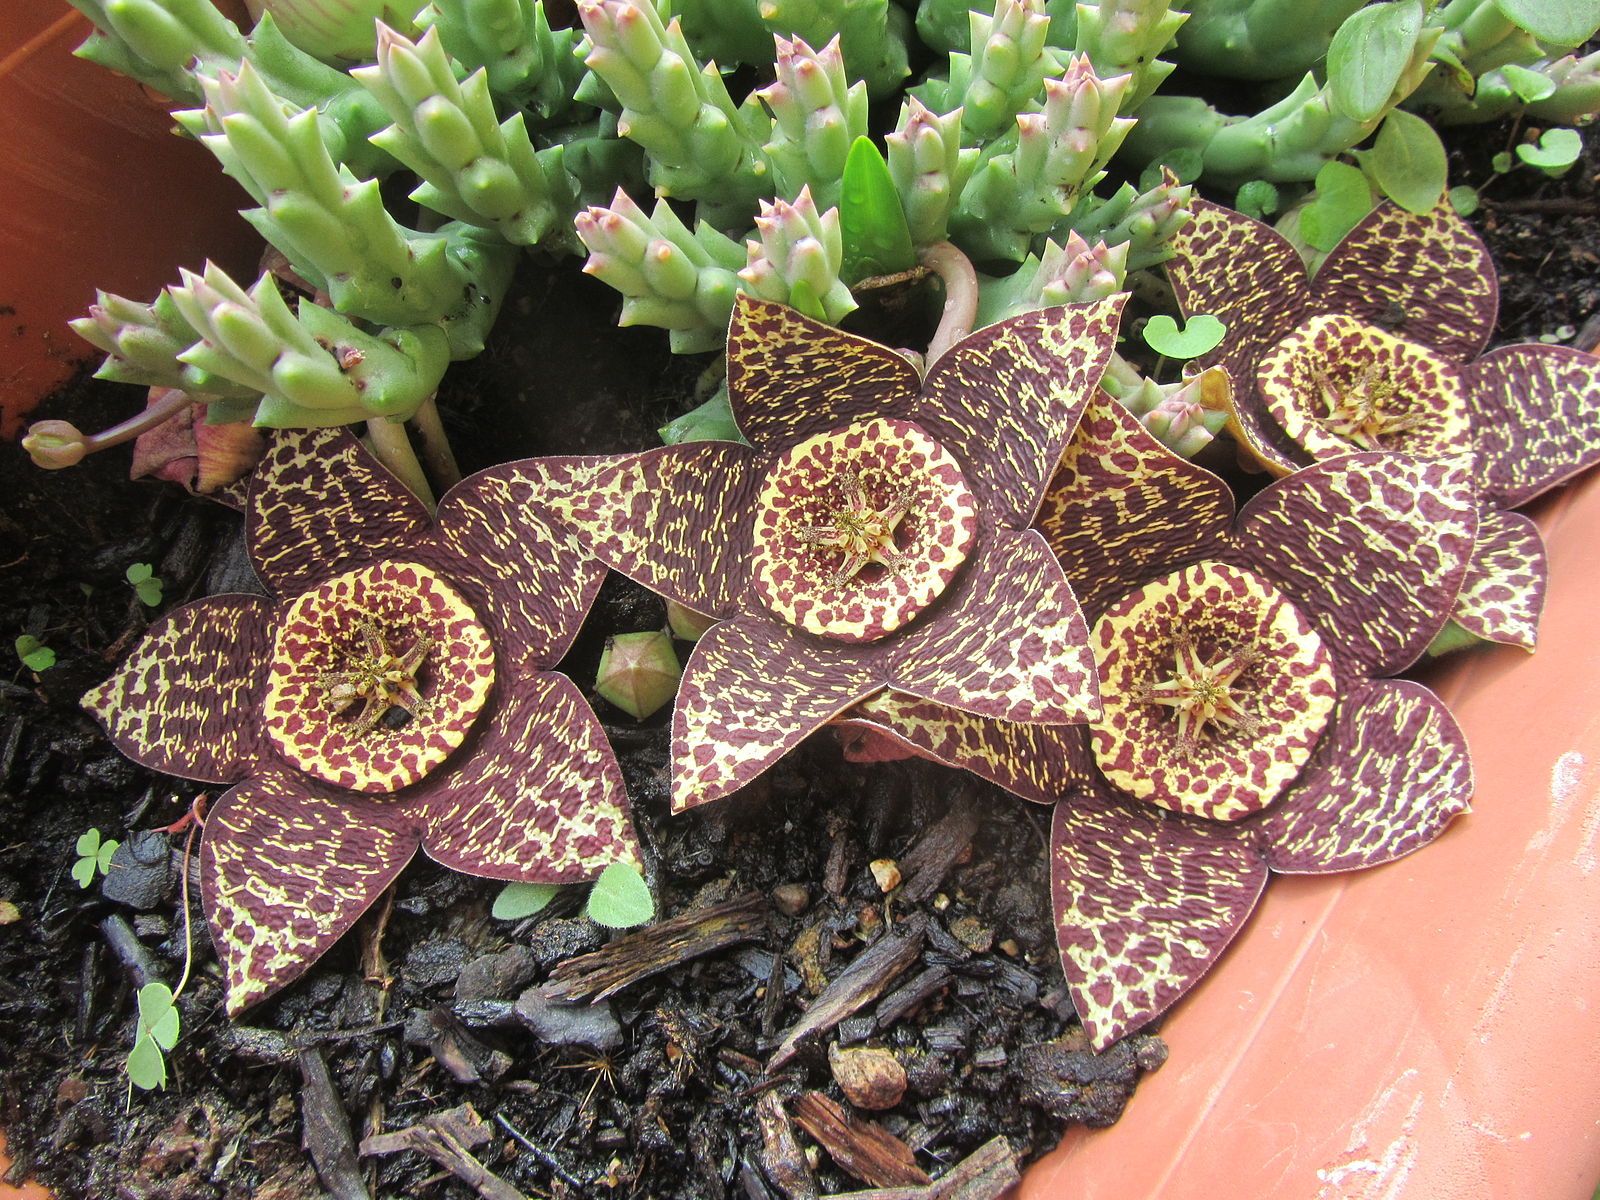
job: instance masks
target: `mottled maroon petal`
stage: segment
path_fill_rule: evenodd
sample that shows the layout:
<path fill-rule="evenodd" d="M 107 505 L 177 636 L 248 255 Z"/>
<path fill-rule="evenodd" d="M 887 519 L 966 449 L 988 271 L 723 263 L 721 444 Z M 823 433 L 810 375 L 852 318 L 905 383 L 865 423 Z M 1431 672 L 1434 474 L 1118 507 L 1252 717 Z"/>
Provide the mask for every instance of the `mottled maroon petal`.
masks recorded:
<path fill-rule="evenodd" d="M 403 869 L 419 844 L 416 821 L 403 804 L 368 800 L 324 787 L 312 788 L 306 777 L 272 772 L 244 782 L 224 795 L 207 816 L 200 858 L 202 900 L 218 955 L 226 974 L 226 1008 L 233 1016 L 297 978 L 341 937 Z"/>
<path fill-rule="evenodd" d="M 827 643 L 827 653 L 819 653 L 820 639 L 772 619 L 743 615 L 716 625 L 699 640 L 684 672 L 673 717 L 673 808 L 678 811 L 714 800 L 751 781 L 807 736 L 854 703 L 885 685 L 882 671 L 872 665 L 884 656 L 878 645 L 853 648 Z"/>
<path fill-rule="evenodd" d="M 155 622 L 113 675 L 83 698 L 83 705 L 104 724 L 112 741 L 123 754 L 143 766 L 172 775 L 213 783 L 234 783 L 254 770 L 266 746 L 259 710 L 272 640 L 273 604 L 260 596 L 229 595 L 210 598 L 172 611 Z"/>
<path fill-rule="evenodd" d="M 1251 500 L 1240 514 L 1230 559 L 1273 580 L 1314 619 L 1339 652 L 1334 656 L 1346 678 L 1353 670 L 1375 676 L 1395 675 L 1418 658 L 1449 616 L 1464 580 L 1476 533 L 1477 513 L 1468 458 L 1418 459 L 1399 454 L 1376 452 L 1349 455 L 1307 468 L 1274 484 Z"/>
<path fill-rule="evenodd" d="M 1544 543 L 1536 525 L 1524 515 L 1482 507 L 1475 550 L 1453 616 L 1457 623 L 1476 637 L 1533 651 L 1536 644 L 1539 617 L 1543 607 L 1548 576 Z"/>
<path fill-rule="evenodd" d="M 1287 873 L 1320 873 L 1372 867 L 1394 860 L 1431 842 L 1453 818 L 1468 810 L 1474 784 L 1470 759 L 1463 735 L 1443 703 L 1425 687 L 1408 681 L 1385 680 L 1368 683 L 1341 701 L 1335 724 L 1320 744 L 1300 783 L 1252 824 L 1260 836 L 1272 870 Z"/>
<path fill-rule="evenodd" d="M 1096 388 L 1113 349 L 1125 295 L 1103 301 L 1037 310 L 987 327 L 961 341 L 931 367 L 913 418 L 958 459 L 975 494 L 1001 527 L 1021 530 L 1033 520 L 1047 483 L 1079 419 L 1083 407 Z"/>
<path fill-rule="evenodd" d="M 844 739 L 856 733 L 888 740 L 904 750 L 977 775 L 1025 799 L 1039 803 L 1054 803 L 1065 791 L 1089 778 L 1092 771 L 1083 727 L 1012 722 L 992 719 L 890 690 L 871 696 L 849 710 L 837 723 Z M 847 740 L 845 755 L 851 761 L 881 761 L 855 756 Z"/>
<path fill-rule="evenodd" d="M 500 671 L 526 675 L 555 664 L 576 636 L 604 578 L 605 567 L 585 551 L 574 534 L 548 508 L 552 499 L 584 484 L 596 471 L 616 464 L 612 458 L 550 460 L 530 459 L 481 471 L 450 490 L 439 505 L 436 529 L 414 548 L 413 558 L 437 570 L 458 587 L 493 634 Z"/>
<path fill-rule="evenodd" d="M 890 686 L 915 696 L 1000 720 L 1069 723 L 1091 720 L 1100 710 L 1094 659 L 1088 645 L 1088 626 L 1059 565 L 1042 536 L 1034 530 L 1018 533 L 998 529 L 981 547 L 934 614 L 909 627 L 896 642 L 889 668 Z"/>
<path fill-rule="evenodd" d="M 1268 878 L 1267 866 L 1249 838 L 1239 836 L 1239 828 L 1178 815 L 1112 793 L 1103 784 L 1072 792 L 1055 807 L 1051 841 L 1052 893 L 1061 958 L 1069 993 L 1094 1047 L 1099 1050 L 1149 1022 L 1177 1001 L 1215 962 L 1251 913 Z"/>
<path fill-rule="evenodd" d="M 247 535 L 253 564 L 266 586 L 281 596 L 292 595 L 333 574 L 401 553 L 433 525 L 428 508 L 370 455 L 347 428 L 311 430 L 273 430 L 268 450 L 251 479 L 247 515 Z"/>
<path fill-rule="evenodd" d="M 1101 390 L 1090 403 L 1050 485 L 1036 522 L 1057 556 L 1090 622 L 1096 619 L 1112 601 L 1156 575 L 1216 553 L 1235 517 L 1232 494 L 1220 478 L 1163 447 L 1128 411 Z"/>
<path fill-rule="evenodd" d="M 544 673 L 509 683 L 485 728 L 463 750 L 461 759 L 417 788 L 428 794 L 418 818 L 425 827 L 423 849 L 437 861 L 460 872 L 501 879 L 564 884 L 593 878 L 610 862 L 641 862 L 620 769 L 598 721 L 579 689 L 562 675 Z"/>
<path fill-rule="evenodd" d="M 588 550 L 606 564 L 669 599 L 720 619 L 731 616 L 749 584 L 754 504 L 768 466 L 768 457 L 746 446 L 728 442 L 702 442 L 665 447 L 636 455 L 597 473 L 588 486 L 550 499 L 552 511 L 575 532 Z"/>
<path fill-rule="evenodd" d="M 1390 330 L 1400 337 L 1425 345 L 1456 361 L 1465 362 L 1481 352 L 1493 330 L 1498 307 L 1498 277 L 1487 248 L 1470 227 L 1444 203 L 1427 213 L 1417 215 L 1386 201 L 1360 222 L 1331 252 L 1313 279 L 1315 312 L 1347 313 Z"/>
<path fill-rule="evenodd" d="M 1466 367 L 1466 383 L 1479 459 L 1479 482 L 1485 495 L 1503 507 L 1516 507 L 1600 461 L 1600 358 L 1566 346 L 1510 345 L 1493 351 Z"/>
<path fill-rule="evenodd" d="M 907 407 L 922 383 L 916 367 L 903 355 L 883 345 L 819 322 L 787 306 L 738 294 L 726 344 L 730 402 L 738 427 L 753 445 L 771 453 L 804 439 L 856 421 L 882 416 L 907 419 Z"/>

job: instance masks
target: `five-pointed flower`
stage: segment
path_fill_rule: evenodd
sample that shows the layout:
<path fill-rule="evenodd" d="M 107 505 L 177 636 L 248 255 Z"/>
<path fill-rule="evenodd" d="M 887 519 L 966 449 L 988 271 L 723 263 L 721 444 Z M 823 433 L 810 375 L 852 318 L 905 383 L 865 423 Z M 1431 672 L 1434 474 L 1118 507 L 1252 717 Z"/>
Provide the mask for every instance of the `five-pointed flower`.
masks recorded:
<path fill-rule="evenodd" d="M 1397 450 L 1424 455 L 1471 453 L 1482 506 L 1478 552 L 1454 618 L 1478 637 L 1532 648 L 1544 591 L 1545 559 L 1542 542 L 1531 520 L 1508 511 L 1600 460 L 1600 360 L 1567 346 L 1512 344 L 1481 355 L 1497 319 L 1498 288 L 1491 256 L 1472 230 L 1445 206 L 1420 216 L 1385 203 L 1355 227 L 1309 280 L 1295 248 L 1272 228 L 1230 210 L 1202 202 L 1178 238 L 1167 270 L 1185 313 L 1209 312 L 1225 321 L 1229 336 L 1205 362 L 1225 365 L 1236 383 L 1231 428 L 1240 442 L 1275 474 L 1355 450 Z"/>
<path fill-rule="evenodd" d="M 1040 310 L 985 328 L 956 345 L 922 375 L 909 357 L 774 304 L 741 295 L 729 327 L 728 389 L 737 424 L 749 443 L 705 442 L 662 447 L 610 467 L 556 506 L 601 560 L 672 600 L 719 620 L 699 641 L 684 673 L 673 722 L 673 799 L 678 810 L 715 799 L 749 782 L 812 731 L 852 705 L 887 689 L 957 710 L 1019 723 L 1081 723 L 1099 712 L 1085 622 L 1059 565 L 1039 534 L 1028 529 L 1056 463 L 1112 350 L 1122 299 Z"/>
<path fill-rule="evenodd" d="M 1473 790 L 1470 763 L 1460 730 L 1439 700 L 1417 683 L 1389 679 L 1423 652 L 1450 612 L 1472 553 L 1477 515 L 1468 457 L 1424 459 L 1396 452 L 1359 452 L 1306 467 L 1262 490 L 1237 514 L 1224 482 L 1167 450 L 1108 398 L 1089 405 L 1038 519 L 1094 623 L 1092 636 L 1105 712 L 1088 730 L 1096 770 L 1067 787 L 1053 819 L 1052 876 L 1059 945 L 1070 993 L 1094 1044 L 1103 1046 L 1164 1012 L 1213 963 L 1252 910 L 1270 872 L 1328 872 L 1381 864 L 1424 845 L 1465 808 Z"/>
<path fill-rule="evenodd" d="M 548 670 L 570 645 L 604 574 L 549 517 L 543 503 L 572 473 L 570 460 L 534 460 L 491 469 L 465 480 L 442 499 L 436 520 L 345 431 L 280 432 L 250 482 L 246 525 L 252 561 L 262 580 L 281 598 L 227 594 L 192 603 L 161 618 L 115 674 L 84 699 L 123 753 L 149 768 L 210 783 L 233 783 L 207 817 L 200 861 L 204 907 L 226 975 L 227 1007 L 234 1014 L 291 981 L 343 934 L 421 848 L 446 867 L 498 879 L 562 883 L 593 879 L 608 863 L 639 861 L 621 774 L 596 718 L 573 683 Z"/>

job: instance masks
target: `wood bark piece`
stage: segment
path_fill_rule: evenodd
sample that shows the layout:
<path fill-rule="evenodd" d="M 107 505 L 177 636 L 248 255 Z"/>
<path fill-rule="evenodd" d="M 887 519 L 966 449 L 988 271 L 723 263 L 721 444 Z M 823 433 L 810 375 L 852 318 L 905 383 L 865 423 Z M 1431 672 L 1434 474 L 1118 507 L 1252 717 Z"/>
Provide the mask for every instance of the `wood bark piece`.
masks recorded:
<path fill-rule="evenodd" d="M 972 1153 L 926 1187 L 897 1187 L 831 1194 L 820 1200 L 995 1200 L 1020 1179 L 1020 1171 L 1014 1154 L 1004 1136 L 997 1136 Z"/>
<path fill-rule="evenodd" d="M 888 995 L 878 1006 L 873 1015 L 878 1031 L 888 1030 L 905 1015 L 940 992 L 952 979 L 952 972 L 944 965 L 935 965 L 923 970 L 909 982 Z"/>
<path fill-rule="evenodd" d="M 726 902 L 685 913 L 639 931 L 622 936 L 598 950 L 566 960 L 554 968 L 545 993 L 555 999 L 571 1001 L 602 999 L 637 981 L 725 947 L 758 939 L 766 928 L 768 901 L 761 893 L 749 892 Z"/>
<path fill-rule="evenodd" d="M 302 1142 L 324 1186 L 338 1200 L 370 1200 L 370 1193 L 360 1170 L 347 1114 L 334 1087 L 321 1051 L 315 1048 L 299 1050 L 297 1057 L 304 1085 L 301 1092 Z"/>
<path fill-rule="evenodd" d="M 793 1103 L 795 1119 L 807 1133 L 822 1146 L 841 1169 L 873 1187 L 925 1186 L 931 1179 L 917 1166 L 912 1149 L 877 1123 L 855 1117 L 823 1093 L 813 1091 L 800 1094 Z"/>
<path fill-rule="evenodd" d="M 782 1193 L 786 1200 L 817 1200 L 817 1185 L 809 1163 L 797 1144 L 789 1117 L 779 1096 L 774 1092 L 767 1092 L 757 1099 L 755 1107 L 757 1121 L 762 1140 L 760 1165 L 765 1178 Z"/>
<path fill-rule="evenodd" d="M 980 824 L 978 813 L 972 803 L 973 788 L 964 786 L 946 814 L 927 831 L 897 862 L 904 881 L 898 894 L 905 903 L 918 904 L 932 896 L 940 887 L 950 870 L 966 851 Z"/>
<path fill-rule="evenodd" d="M 363 1156 L 380 1155 L 409 1150 L 421 1153 L 473 1188 L 483 1200 L 528 1200 L 524 1194 L 488 1169 L 469 1150 L 490 1140 L 492 1133 L 469 1103 L 429 1117 L 403 1130 L 369 1137 L 362 1141 L 360 1151 Z"/>
<path fill-rule="evenodd" d="M 920 957 L 928 922 L 926 914 L 917 914 L 887 931 L 855 958 L 818 996 L 803 1017 L 786 1032 L 768 1065 L 770 1073 L 792 1060 L 805 1038 L 832 1027 L 881 995 L 898 976 Z"/>

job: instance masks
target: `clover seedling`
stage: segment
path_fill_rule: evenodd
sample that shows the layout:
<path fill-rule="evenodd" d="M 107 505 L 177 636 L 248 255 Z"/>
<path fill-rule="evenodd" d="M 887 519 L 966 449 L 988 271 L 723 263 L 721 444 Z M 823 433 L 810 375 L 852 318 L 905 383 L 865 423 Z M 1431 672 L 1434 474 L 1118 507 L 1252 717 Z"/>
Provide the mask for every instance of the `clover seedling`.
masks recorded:
<path fill-rule="evenodd" d="M 141 602 L 148 607 L 157 607 L 162 603 L 163 581 L 154 574 L 152 565 L 147 563 L 135 563 L 128 567 L 125 576 Z"/>
<path fill-rule="evenodd" d="M 1523 143 L 1516 147 L 1517 156 L 1524 162 L 1554 176 L 1564 174 L 1576 161 L 1582 149 L 1582 137 L 1574 130 L 1566 128 L 1547 129 L 1542 135 L 1537 145 Z"/>
<path fill-rule="evenodd" d="M 560 891 L 562 885 L 554 884 L 513 882 L 507 884 L 496 897 L 491 908 L 491 914 L 495 919 L 516 920 L 534 915 L 546 907 Z"/>
<path fill-rule="evenodd" d="M 134 1046 L 127 1057 L 126 1068 L 130 1084 L 146 1091 L 165 1086 L 167 1076 L 163 1052 L 173 1050 L 179 1037 L 180 1019 L 172 991 L 163 983 L 149 983 L 138 992 L 138 1017 Z"/>
<path fill-rule="evenodd" d="M 78 858 L 70 870 L 71 875 L 81 888 L 89 888 L 97 874 L 108 874 L 112 857 L 121 843 L 114 839 L 103 840 L 98 828 L 91 828 L 78 837 L 75 847 Z"/>
<path fill-rule="evenodd" d="M 55 652 L 33 636 L 24 634 L 15 639 L 15 649 L 20 659 L 27 668 L 36 673 L 45 671 L 54 666 L 57 660 Z"/>
<path fill-rule="evenodd" d="M 1226 327 L 1217 317 L 1207 314 L 1197 314 L 1189 319 L 1184 329 L 1180 331 L 1174 319 L 1165 313 L 1150 317 L 1144 328 L 1143 335 L 1147 344 L 1165 357 L 1180 360 L 1188 360 L 1207 353 L 1222 341 L 1226 333 Z"/>
<path fill-rule="evenodd" d="M 1325 253 L 1329 251 L 1366 216 L 1372 207 L 1373 199 L 1366 176 L 1357 168 L 1343 162 L 1329 162 L 1319 170 L 1315 183 L 1315 199 L 1302 211 L 1299 228 L 1306 241 L 1316 249 Z"/>
<path fill-rule="evenodd" d="M 586 915 L 597 923 L 612 928 L 626 928 L 641 925 L 649 921 L 655 914 L 654 900 L 642 875 L 635 866 L 625 863 L 612 863 L 606 867 L 593 884 L 586 907 Z"/>
<path fill-rule="evenodd" d="M 1278 212 L 1281 201 L 1279 191 L 1271 182 L 1264 180 L 1252 180 L 1242 185 L 1236 193 L 1235 208 L 1245 215 L 1259 220 Z"/>

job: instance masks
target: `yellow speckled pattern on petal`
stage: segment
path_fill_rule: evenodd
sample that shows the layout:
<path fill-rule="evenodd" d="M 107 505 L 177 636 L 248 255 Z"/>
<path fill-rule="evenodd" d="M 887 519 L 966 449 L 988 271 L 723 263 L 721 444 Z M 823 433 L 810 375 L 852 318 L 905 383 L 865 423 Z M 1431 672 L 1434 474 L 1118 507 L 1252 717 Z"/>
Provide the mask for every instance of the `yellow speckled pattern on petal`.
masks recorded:
<path fill-rule="evenodd" d="M 1530 652 L 1535 649 L 1539 619 L 1544 603 L 1548 574 L 1546 551 L 1538 527 L 1526 516 L 1485 507 L 1480 510 L 1478 534 L 1468 572 L 1452 616 L 1469 633 L 1486 640 L 1519 647 Z"/>
<path fill-rule="evenodd" d="M 757 595 L 776 615 L 815 634 L 847 642 L 874 641 L 901 627 L 939 597 L 964 561 L 977 535 L 978 517 L 959 465 L 917 426 L 899 421 L 876 419 L 808 438 L 778 456 L 756 502 L 753 573 Z M 856 518 L 857 506 L 874 513 L 900 512 L 888 552 L 895 566 L 872 564 L 841 578 L 851 559 L 843 549 L 809 540 L 807 534 Z"/>
<path fill-rule="evenodd" d="M 1387 450 L 1432 457 L 1472 451 L 1472 432 L 1466 399 L 1457 365 L 1416 343 L 1407 342 L 1347 315 L 1321 315 L 1310 318 L 1274 346 L 1259 362 L 1257 380 L 1261 402 L 1286 435 L 1315 461 L 1360 451 Z M 1372 431 L 1344 430 L 1340 423 L 1358 420 L 1346 415 L 1357 410 L 1367 412 Z"/>
<path fill-rule="evenodd" d="M 334 577 L 296 599 L 284 614 L 276 639 L 262 712 L 272 741 L 291 763 L 335 786 L 366 792 L 391 792 L 417 781 L 444 760 L 465 738 L 494 682 L 494 653 L 490 640 L 463 598 L 447 583 L 420 563 L 386 562 Z M 432 639 L 418 680 L 426 706 L 400 729 L 383 724 L 359 733 L 351 719 L 336 712 L 328 697 L 327 677 L 346 668 L 351 653 L 360 649 L 363 624 L 371 623 L 398 654 L 409 650 L 420 639 Z"/>
<path fill-rule="evenodd" d="M 1111 606 L 1095 625 L 1091 642 L 1099 665 L 1104 717 L 1091 726 L 1091 746 L 1101 770 L 1116 787 L 1166 808 L 1214 820 L 1234 821 L 1268 806 L 1301 771 L 1326 726 L 1337 699 L 1333 662 L 1312 625 L 1276 587 L 1258 576 L 1219 562 L 1204 562 L 1152 581 Z M 1183 744 L 1172 709 L 1143 698 L 1147 690 L 1172 676 L 1180 638 L 1188 638 L 1206 658 L 1245 653 L 1255 656 L 1232 689 L 1250 720 L 1236 725 L 1210 724 L 1189 744 Z"/>

